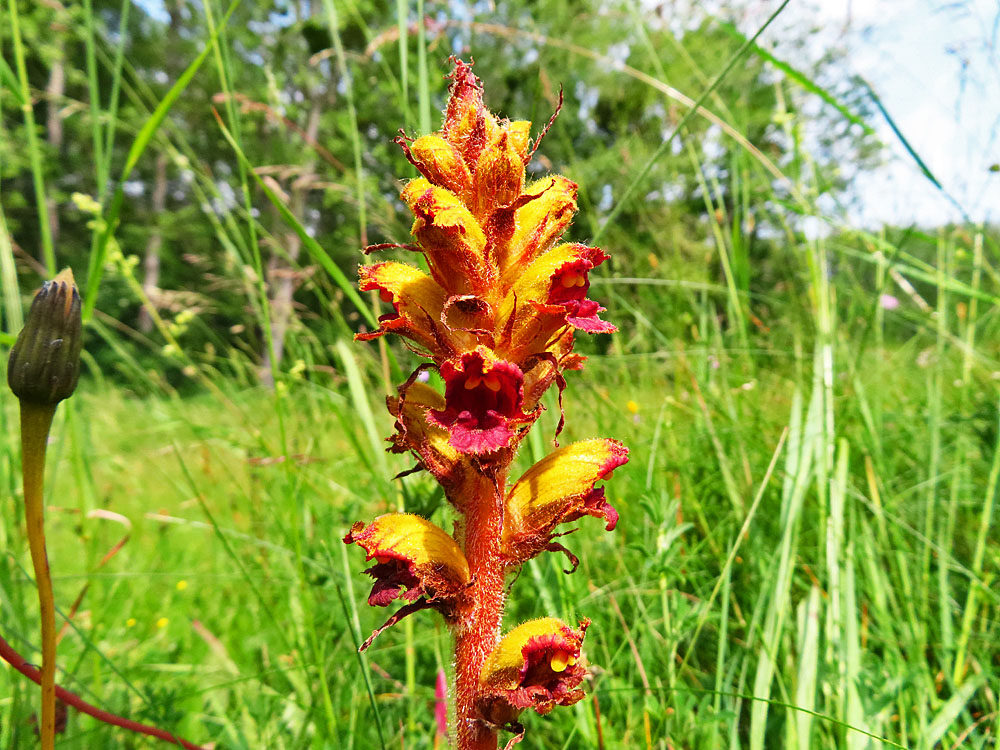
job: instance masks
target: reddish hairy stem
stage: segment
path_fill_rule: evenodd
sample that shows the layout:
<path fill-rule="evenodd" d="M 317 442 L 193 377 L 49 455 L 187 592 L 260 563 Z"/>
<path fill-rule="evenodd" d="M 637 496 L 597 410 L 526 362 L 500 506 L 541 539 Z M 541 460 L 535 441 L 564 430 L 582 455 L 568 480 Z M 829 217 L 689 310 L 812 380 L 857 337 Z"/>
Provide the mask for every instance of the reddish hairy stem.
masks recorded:
<path fill-rule="evenodd" d="M 202 746 L 196 745 L 159 728 L 147 725 L 113 714 L 88 703 L 75 694 L 56 684 L 55 689 L 56 696 L 68 705 L 104 723 L 142 734 L 157 738 L 188 750 L 206 750 Z M 37 684 L 41 683 L 41 672 L 31 665 L 0 636 L 0 658 L 6 661 L 16 670 Z"/>
<path fill-rule="evenodd" d="M 507 470 L 505 466 L 492 477 L 479 475 L 470 490 L 465 521 L 465 553 L 474 582 L 469 593 L 469 611 L 463 616 L 457 633 L 455 650 L 457 727 L 458 750 L 497 750 L 497 733 L 476 719 L 475 700 L 478 693 L 480 676 L 484 662 L 497 643 L 505 599 L 504 578 L 504 562 L 500 552 L 504 513 L 504 492 Z"/>

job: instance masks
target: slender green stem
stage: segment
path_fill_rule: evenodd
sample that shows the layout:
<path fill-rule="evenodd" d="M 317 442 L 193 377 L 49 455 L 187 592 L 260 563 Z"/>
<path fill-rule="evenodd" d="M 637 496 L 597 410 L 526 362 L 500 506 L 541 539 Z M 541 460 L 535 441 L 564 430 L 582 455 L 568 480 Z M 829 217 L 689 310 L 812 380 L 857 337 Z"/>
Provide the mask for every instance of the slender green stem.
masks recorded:
<path fill-rule="evenodd" d="M 431 133 L 431 111 L 429 91 L 429 77 L 427 63 L 424 6 L 424 0 L 417 0 L 417 34 L 418 38 L 417 49 L 419 102 L 419 133 Z"/>
<path fill-rule="evenodd" d="M 101 136 L 100 89 L 98 77 L 95 51 L 96 43 L 96 38 L 93 15 L 92 0 L 84 0 L 86 52 L 85 60 L 89 94 L 92 140 L 94 152 L 94 161 L 97 173 L 98 195 L 102 195 L 106 191 L 108 162 L 104 158 L 104 143 Z M 123 36 L 118 48 L 125 47 Z"/>
<path fill-rule="evenodd" d="M 39 599 L 42 653 L 41 692 L 42 703 L 40 733 L 42 750 L 52 750 L 54 746 L 55 724 L 55 672 L 56 640 L 54 599 L 45 543 L 43 498 L 46 445 L 56 405 L 41 405 L 21 401 L 22 474 L 27 532 Z"/>
<path fill-rule="evenodd" d="M 409 75 L 408 52 L 408 0 L 397 0 L 397 23 L 399 34 L 398 44 L 399 48 L 400 82 L 401 94 L 400 98 L 404 115 L 404 120 L 408 127 L 412 125 L 411 120 L 409 98 Z"/>
<path fill-rule="evenodd" d="M 40 147 L 38 141 L 29 84 L 16 0 L 10 0 L 9 5 L 9 14 L 15 61 L 20 89 L 26 136 L 36 202 L 36 206 L 44 260 L 48 277 L 56 274 L 56 263 L 47 203 Z"/>

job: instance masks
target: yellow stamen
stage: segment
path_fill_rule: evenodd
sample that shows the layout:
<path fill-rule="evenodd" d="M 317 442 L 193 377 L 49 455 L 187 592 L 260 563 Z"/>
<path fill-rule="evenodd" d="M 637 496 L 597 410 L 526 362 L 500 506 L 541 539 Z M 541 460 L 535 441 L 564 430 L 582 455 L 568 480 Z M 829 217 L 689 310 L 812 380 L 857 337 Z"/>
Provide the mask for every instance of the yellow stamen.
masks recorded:
<path fill-rule="evenodd" d="M 575 282 L 575 286 L 582 287 L 586 285 L 587 281 L 586 277 L 583 275 L 577 275 Z"/>
<path fill-rule="evenodd" d="M 565 652 L 557 651 L 552 656 L 550 662 L 550 666 L 553 672 L 561 672 L 565 670 L 569 662 L 571 655 Z"/>
<path fill-rule="evenodd" d="M 577 659 L 574 655 L 570 655 L 567 662 L 569 666 L 573 666 L 577 663 Z"/>
<path fill-rule="evenodd" d="M 464 386 L 466 390 L 471 390 L 477 387 L 482 381 L 482 377 L 474 375 L 466 379 Z"/>
<path fill-rule="evenodd" d="M 498 392 L 501 386 L 500 379 L 494 374 L 490 374 L 483 379 L 484 383 L 488 389 L 494 392 Z"/>
<path fill-rule="evenodd" d="M 578 285 L 576 280 L 579 278 L 578 274 L 573 273 L 569 273 L 562 276 L 561 283 L 564 288 L 571 288 Z"/>

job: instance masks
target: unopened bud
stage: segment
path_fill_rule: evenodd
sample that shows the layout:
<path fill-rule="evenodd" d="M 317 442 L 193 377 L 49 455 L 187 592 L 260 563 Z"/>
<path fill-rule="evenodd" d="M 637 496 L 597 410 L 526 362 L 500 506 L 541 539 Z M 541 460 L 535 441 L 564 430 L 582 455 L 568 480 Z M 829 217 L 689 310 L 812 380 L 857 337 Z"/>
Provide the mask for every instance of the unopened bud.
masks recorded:
<path fill-rule="evenodd" d="M 71 269 L 65 269 L 54 279 L 45 283 L 34 299 L 24 327 L 11 351 L 8 363 L 8 385 L 21 401 L 44 405 L 54 404 L 71 396 L 77 386 L 82 337 L 81 302 Z"/>

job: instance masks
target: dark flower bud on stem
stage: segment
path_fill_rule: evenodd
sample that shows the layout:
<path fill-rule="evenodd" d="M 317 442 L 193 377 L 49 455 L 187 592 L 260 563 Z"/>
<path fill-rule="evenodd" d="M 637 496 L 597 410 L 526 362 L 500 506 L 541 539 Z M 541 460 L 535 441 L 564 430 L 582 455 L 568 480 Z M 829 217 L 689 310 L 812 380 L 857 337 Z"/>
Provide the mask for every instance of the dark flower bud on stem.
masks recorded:
<path fill-rule="evenodd" d="M 72 395 L 78 382 L 82 335 L 81 301 L 70 269 L 66 269 L 44 285 L 34 298 L 27 320 L 12 349 L 8 364 L 8 384 L 20 402 L 23 488 L 27 536 L 37 585 L 39 601 L 42 666 L 39 683 L 41 688 L 41 719 L 39 731 L 41 750 L 54 750 L 56 707 L 55 667 L 57 642 L 55 626 L 55 604 L 47 555 L 44 528 L 44 471 L 47 439 L 58 403 Z"/>
<path fill-rule="evenodd" d="M 71 396 L 77 386 L 82 338 L 81 302 L 71 269 L 65 269 L 52 280 L 45 283 L 35 297 L 26 322 L 10 354 L 8 366 L 8 385 L 20 400 L 41 405 L 55 404 Z"/>

